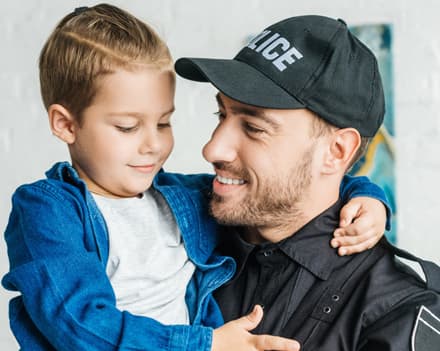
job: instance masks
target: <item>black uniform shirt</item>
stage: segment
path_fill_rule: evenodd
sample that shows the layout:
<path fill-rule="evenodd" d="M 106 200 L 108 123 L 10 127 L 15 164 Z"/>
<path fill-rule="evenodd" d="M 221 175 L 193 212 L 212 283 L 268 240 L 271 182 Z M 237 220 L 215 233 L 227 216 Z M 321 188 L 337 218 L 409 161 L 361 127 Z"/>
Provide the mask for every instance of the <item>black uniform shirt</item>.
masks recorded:
<path fill-rule="evenodd" d="M 222 253 L 234 257 L 237 262 L 237 272 L 234 279 L 216 291 L 215 297 L 219 304 L 224 317 L 226 321 L 238 318 L 250 312 L 256 304 L 260 304 L 264 309 L 264 319 L 253 332 L 260 333 L 269 333 L 279 335 L 284 325 L 289 320 L 305 293 L 306 283 L 303 287 L 296 285 L 302 267 L 319 278 L 326 279 L 336 265 L 346 261 L 337 256 L 336 250 L 329 250 L 332 234 L 338 223 L 341 204 L 339 202 L 335 204 L 291 236 L 277 243 L 268 242 L 256 245 L 245 242 L 241 237 L 238 228 L 222 235 L 223 240 L 220 249 Z"/>
<path fill-rule="evenodd" d="M 256 303 L 264 306 L 264 319 L 254 332 L 291 337 L 300 341 L 302 350 L 337 351 L 440 351 L 440 268 L 393 247 L 384 239 L 372 249 L 356 255 L 341 257 L 329 246 L 333 231 L 337 227 L 341 204 L 337 202 L 298 231 L 293 235 L 278 243 L 249 244 L 240 237 L 240 228 L 226 228 L 221 237 L 220 253 L 233 256 L 237 263 L 237 271 L 233 279 L 214 293 L 226 322 L 248 313 Z M 425 267 L 426 283 L 399 261 L 396 256 L 419 262 Z"/>

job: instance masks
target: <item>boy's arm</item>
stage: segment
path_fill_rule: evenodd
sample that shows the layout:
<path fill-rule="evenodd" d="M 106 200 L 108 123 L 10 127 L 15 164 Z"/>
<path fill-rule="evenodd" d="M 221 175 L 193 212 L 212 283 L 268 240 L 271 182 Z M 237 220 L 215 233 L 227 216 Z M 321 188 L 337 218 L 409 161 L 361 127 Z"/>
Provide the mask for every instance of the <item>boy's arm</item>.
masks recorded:
<path fill-rule="evenodd" d="M 85 237 L 86 215 L 70 193 L 26 186 L 18 190 L 13 198 L 13 206 L 9 222 L 5 234 L 11 271 L 3 278 L 2 283 L 6 289 L 21 292 L 14 302 L 17 308 L 11 311 L 11 327 L 23 349 L 47 348 L 46 340 L 57 350 L 112 350 L 116 349 L 182 351 L 193 350 L 210 351 L 213 340 L 213 328 L 196 325 L 192 326 L 186 325 L 166 326 L 150 318 L 138 316 L 117 309 L 114 293 L 105 271 L 105 263 L 100 260 L 97 253 L 84 243 L 91 238 Z M 236 350 L 248 351 L 270 349 L 281 350 L 289 350 L 288 344 L 278 345 L 279 338 L 274 337 L 254 336 L 248 332 L 239 320 L 232 322 L 232 328 L 224 334 L 225 347 L 217 350 L 230 350 L 236 343 L 232 336 L 238 331 L 242 335 L 247 337 L 248 342 Z"/>
<path fill-rule="evenodd" d="M 11 271 L 1 280 L 5 288 L 20 292 L 22 303 L 26 313 L 17 309 L 15 316 L 11 315 L 11 327 L 24 350 L 42 339 L 40 331 L 56 350 L 113 350 L 117 349 L 178 351 L 190 349 L 208 351 L 211 347 L 212 329 L 200 326 L 165 326 L 152 319 L 133 315 L 117 309 L 114 293 L 105 271 L 105 263 L 100 260 L 95 250 L 91 250 L 93 237 L 85 235 L 85 227 L 89 226 L 87 216 L 69 192 L 63 192 L 58 189 L 26 186 L 19 189 L 14 196 L 12 211 L 5 234 Z"/>
<path fill-rule="evenodd" d="M 391 211 L 385 193 L 380 187 L 373 183 L 365 176 L 359 177 L 354 177 L 346 175 L 343 179 L 340 190 L 340 197 L 346 205 L 342 209 L 340 215 L 340 227 L 334 233 L 335 238 L 331 240 L 331 245 L 338 249 L 339 255 L 345 255 L 363 251 L 372 247 L 378 242 L 383 235 L 385 229 L 390 230 Z"/>

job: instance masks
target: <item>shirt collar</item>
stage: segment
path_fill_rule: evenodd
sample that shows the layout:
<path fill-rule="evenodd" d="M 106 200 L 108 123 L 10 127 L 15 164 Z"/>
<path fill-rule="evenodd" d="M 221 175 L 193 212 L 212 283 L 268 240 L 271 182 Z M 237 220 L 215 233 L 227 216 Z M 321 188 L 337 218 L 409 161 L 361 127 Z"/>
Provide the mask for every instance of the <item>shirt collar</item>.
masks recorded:
<path fill-rule="evenodd" d="M 248 257 L 253 250 L 270 250 L 278 248 L 282 251 L 290 258 L 319 278 L 326 281 L 335 268 L 350 258 L 338 256 L 337 251 L 330 246 L 330 241 L 333 235 L 333 231 L 338 227 L 339 219 L 339 214 L 342 204 L 339 199 L 337 202 L 305 225 L 295 233 L 283 240 L 277 243 L 265 243 L 257 245 L 249 243 L 243 240 L 239 234 L 240 228 L 233 229 L 231 234 L 229 228 L 225 234 L 227 243 L 223 240 L 222 247 L 222 252 L 231 255 L 236 260 L 238 269 L 237 275 L 239 275 Z"/>

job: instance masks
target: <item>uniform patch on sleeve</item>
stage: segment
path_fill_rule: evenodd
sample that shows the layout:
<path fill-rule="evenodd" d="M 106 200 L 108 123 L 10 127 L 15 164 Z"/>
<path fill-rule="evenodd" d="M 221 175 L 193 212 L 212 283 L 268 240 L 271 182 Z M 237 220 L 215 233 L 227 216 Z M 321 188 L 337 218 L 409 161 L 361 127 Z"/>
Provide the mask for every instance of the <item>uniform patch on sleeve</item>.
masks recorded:
<path fill-rule="evenodd" d="M 436 315 L 423 305 L 420 308 L 418 315 L 416 319 L 412 334 L 412 351 L 435 351 L 440 349 L 440 317 Z"/>

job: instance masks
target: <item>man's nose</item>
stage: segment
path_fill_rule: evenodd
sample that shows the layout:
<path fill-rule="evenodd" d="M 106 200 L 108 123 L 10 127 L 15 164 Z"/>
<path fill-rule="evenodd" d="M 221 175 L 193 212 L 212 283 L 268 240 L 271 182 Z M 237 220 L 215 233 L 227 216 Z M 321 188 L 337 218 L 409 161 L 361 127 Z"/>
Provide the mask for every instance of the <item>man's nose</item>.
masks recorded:
<path fill-rule="evenodd" d="M 238 143 L 238 126 L 236 125 L 230 120 L 225 119 L 225 120 L 218 124 L 212 135 L 210 140 L 204 147 L 202 152 L 204 157 L 207 161 L 211 163 L 224 162 L 232 162 L 236 159 L 237 155 Z"/>

